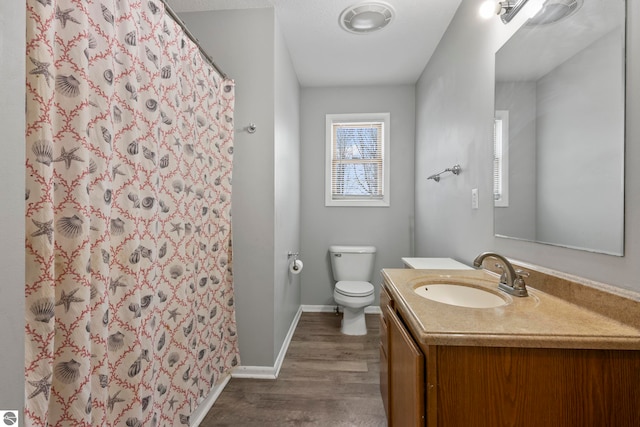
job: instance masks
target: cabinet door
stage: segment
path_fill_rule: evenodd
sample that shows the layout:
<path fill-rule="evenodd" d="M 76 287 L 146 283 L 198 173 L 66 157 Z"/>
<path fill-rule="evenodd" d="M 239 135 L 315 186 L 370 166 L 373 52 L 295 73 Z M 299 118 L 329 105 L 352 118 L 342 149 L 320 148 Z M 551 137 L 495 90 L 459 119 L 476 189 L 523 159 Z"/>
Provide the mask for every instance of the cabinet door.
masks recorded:
<path fill-rule="evenodd" d="M 380 306 L 381 310 L 380 321 L 380 390 L 386 415 L 388 420 L 390 419 L 389 402 L 389 394 L 388 359 L 389 350 L 388 327 L 388 313 L 391 309 L 391 298 L 383 286 L 380 292 Z"/>
<path fill-rule="evenodd" d="M 389 368 L 390 420 L 389 427 L 425 426 L 425 378 L 424 371 L 425 363 L 424 356 L 415 343 L 400 319 L 394 311 L 388 310 L 389 320 L 388 330 L 389 338 L 389 352 L 388 357 L 390 364 Z"/>
<path fill-rule="evenodd" d="M 386 415 L 388 420 L 390 418 L 389 405 L 389 391 L 388 360 L 386 352 L 384 350 L 382 345 L 380 345 L 380 390 Z"/>

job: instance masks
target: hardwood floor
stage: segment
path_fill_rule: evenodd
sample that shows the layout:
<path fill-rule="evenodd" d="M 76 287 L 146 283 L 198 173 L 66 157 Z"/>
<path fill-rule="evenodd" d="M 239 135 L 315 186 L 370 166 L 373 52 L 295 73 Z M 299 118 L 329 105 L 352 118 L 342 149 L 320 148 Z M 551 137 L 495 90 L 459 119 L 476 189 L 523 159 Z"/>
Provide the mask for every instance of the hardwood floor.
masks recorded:
<path fill-rule="evenodd" d="M 382 427 L 387 425 L 382 401 L 379 390 L 379 314 L 367 314 L 368 335 L 364 336 L 345 336 L 340 333 L 340 316 L 332 313 L 302 313 L 277 380 L 231 379 L 203 421 L 200 427 L 243 426 L 349 426 Z"/>

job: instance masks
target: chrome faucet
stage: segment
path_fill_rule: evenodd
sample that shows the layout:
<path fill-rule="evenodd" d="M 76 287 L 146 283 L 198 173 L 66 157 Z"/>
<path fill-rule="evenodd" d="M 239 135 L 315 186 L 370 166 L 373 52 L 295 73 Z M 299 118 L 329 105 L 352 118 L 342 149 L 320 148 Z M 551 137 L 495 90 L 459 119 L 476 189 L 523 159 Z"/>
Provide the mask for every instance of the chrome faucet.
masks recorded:
<path fill-rule="evenodd" d="M 500 260 L 501 264 L 496 262 L 495 267 L 501 270 L 500 281 L 498 287 L 501 290 L 513 296 L 524 297 L 528 295 L 525 284 L 524 277 L 528 277 L 529 273 L 521 270 L 515 270 L 512 264 L 504 257 L 498 254 L 491 252 L 486 252 L 477 256 L 473 262 L 474 267 L 481 268 L 485 258 L 490 257 Z"/>

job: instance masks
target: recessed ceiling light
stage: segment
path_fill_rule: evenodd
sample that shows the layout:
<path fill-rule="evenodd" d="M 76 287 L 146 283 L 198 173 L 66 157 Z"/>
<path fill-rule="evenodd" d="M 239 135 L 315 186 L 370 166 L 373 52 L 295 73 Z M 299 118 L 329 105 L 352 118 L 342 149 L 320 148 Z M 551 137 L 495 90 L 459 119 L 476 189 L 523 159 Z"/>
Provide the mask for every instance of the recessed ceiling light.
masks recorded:
<path fill-rule="evenodd" d="M 365 34 L 380 30 L 388 25 L 393 19 L 395 14 L 393 8 L 387 4 L 379 2 L 368 2 L 354 5 L 347 8 L 341 13 L 339 20 L 340 26 L 346 31 L 357 34 Z"/>

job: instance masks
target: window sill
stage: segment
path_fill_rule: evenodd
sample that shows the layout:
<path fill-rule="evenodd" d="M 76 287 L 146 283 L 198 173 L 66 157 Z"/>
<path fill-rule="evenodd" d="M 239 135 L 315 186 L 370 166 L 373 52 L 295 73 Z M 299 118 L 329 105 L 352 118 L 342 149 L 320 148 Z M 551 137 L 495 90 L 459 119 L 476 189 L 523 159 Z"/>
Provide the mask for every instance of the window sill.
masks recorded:
<path fill-rule="evenodd" d="M 360 200 L 325 200 L 325 206 L 328 207 L 389 207 L 390 205 L 389 200 L 372 200 L 368 201 Z"/>

